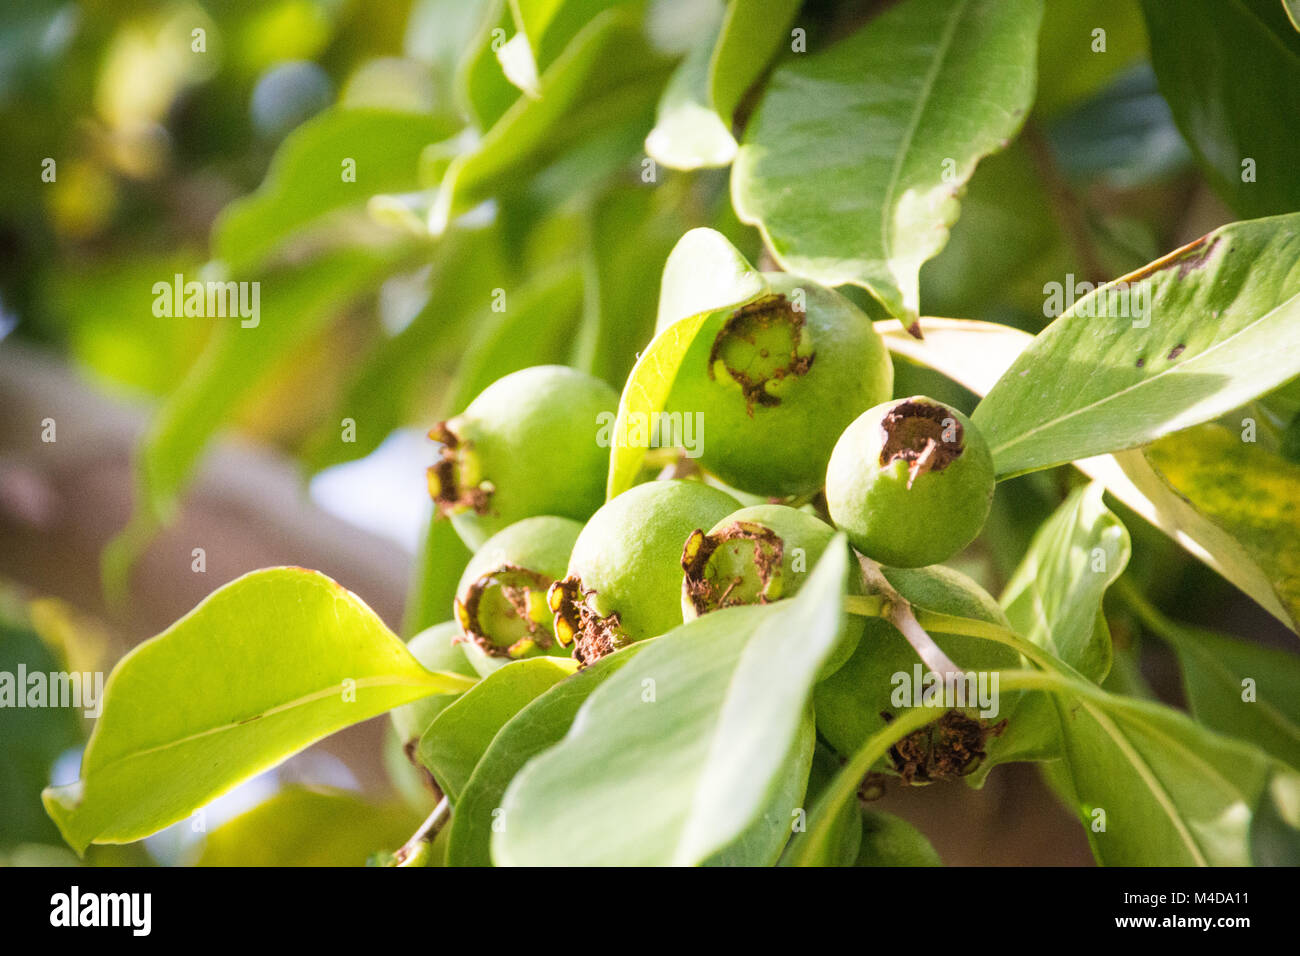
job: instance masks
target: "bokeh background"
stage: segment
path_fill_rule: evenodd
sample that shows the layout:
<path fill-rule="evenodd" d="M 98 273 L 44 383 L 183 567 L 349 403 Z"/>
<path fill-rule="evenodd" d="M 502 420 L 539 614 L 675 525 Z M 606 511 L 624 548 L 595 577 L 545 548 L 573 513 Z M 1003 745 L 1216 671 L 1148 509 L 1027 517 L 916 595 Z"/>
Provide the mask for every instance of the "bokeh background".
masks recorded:
<path fill-rule="evenodd" d="M 434 452 L 423 431 L 502 373 L 544 361 L 579 362 L 619 385 L 652 330 L 660 270 L 672 243 L 693 225 L 719 228 L 754 261 L 771 267 L 756 233 L 733 218 L 724 170 L 646 172 L 644 143 L 661 89 L 714 0 L 647 2 L 643 47 L 550 123 L 538 144 L 503 146 L 501 165 L 479 185 L 481 202 L 438 238 L 422 230 L 438 173 L 499 119 L 512 94 L 484 72 L 467 103 L 464 76 L 496 65 L 478 38 L 494 5 L 470 0 L 23 1 L 0 6 L 0 669 L 106 670 L 132 645 L 162 630 L 220 584 L 257 567 L 291 563 L 321 569 L 361 596 L 404 635 L 449 616 L 447 594 L 463 556 L 445 534 L 430 540 L 423 472 Z M 1248 215 L 1201 173 L 1158 85 L 1137 0 L 1049 0 L 1042 36 L 1039 97 L 1023 137 L 979 167 L 947 248 L 921 272 L 925 313 L 996 320 L 1035 332 L 1045 326 L 1043 283 L 1115 278 L 1220 225 Z M 341 838 L 310 857 L 292 833 L 343 821 L 361 836 L 408 832 L 428 802 L 377 719 L 328 740 L 211 806 L 206 831 L 281 792 L 263 832 L 238 851 L 183 824 L 131 848 L 92 848 L 87 862 L 145 864 L 208 861 L 325 862 L 360 852 Z M 888 795 L 882 805 L 918 823 L 948 863 L 1089 864 L 1085 836 L 1029 766 L 1008 766 L 976 794 L 954 783 Z M 73 780 L 89 723 L 68 710 L 0 711 L 0 859 L 12 863 L 72 862 L 38 803 L 41 786 Z M 1132 572 L 1158 604 L 1180 619 L 1286 648 L 1291 637 L 1264 612 L 1139 519 L 1116 506 L 1136 542 Z M 153 283 L 209 275 L 217 260 L 263 282 L 263 320 L 285 328 L 273 348 L 240 346 L 227 321 L 153 315 Z M 1037 526 L 1076 480 L 1066 468 L 1004 484 L 986 535 L 954 563 L 997 594 Z M 1120 676 L 1178 703 L 1178 669 L 1162 644 L 1142 641 L 1119 609 L 1112 617 Z M 849 32 L 886 3 L 809 0 L 797 16 L 811 48 Z M 898 393 L 927 392 L 970 411 L 975 397 L 932 373 L 900 363 Z M 339 190 L 337 152 L 360 157 L 358 189 Z M 1265 426 L 1280 431 L 1289 398 L 1265 409 Z M 490 308 L 497 288 L 513 303 L 504 314 Z M 395 112 L 403 122 L 372 125 L 366 118 Z M 1097 26 L 1106 29 L 1105 53 L 1092 50 Z"/>

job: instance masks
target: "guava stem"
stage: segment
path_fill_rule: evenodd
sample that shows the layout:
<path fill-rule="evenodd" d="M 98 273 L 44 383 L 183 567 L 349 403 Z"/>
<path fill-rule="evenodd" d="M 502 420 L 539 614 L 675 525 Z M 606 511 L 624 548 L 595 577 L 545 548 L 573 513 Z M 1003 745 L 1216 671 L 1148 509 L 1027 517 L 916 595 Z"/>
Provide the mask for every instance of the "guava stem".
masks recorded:
<path fill-rule="evenodd" d="M 855 595 L 846 595 L 844 599 L 844 608 L 847 613 L 865 617 L 880 617 L 885 615 L 885 599 L 883 595 L 874 594 L 865 596 Z"/>
<path fill-rule="evenodd" d="M 867 597 L 881 600 L 881 607 L 877 615 L 886 618 L 901 632 L 929 670 L 945 677 L 963 672 L 946 654 L 919 623 L 909 601 L 891 585 L 884 575 L 879 564 L 859 554 L 863 584 L 872 594 Z"/>
<path fill-rule="evenodd" d="M 422 866 L 427 865 L 428 848 L 442 828 L 450 818 L 451 810 L 448 798 L 444 796 L 438 803 L 430 814 L 403 846 L 394 854 L 395 866 Z"/>

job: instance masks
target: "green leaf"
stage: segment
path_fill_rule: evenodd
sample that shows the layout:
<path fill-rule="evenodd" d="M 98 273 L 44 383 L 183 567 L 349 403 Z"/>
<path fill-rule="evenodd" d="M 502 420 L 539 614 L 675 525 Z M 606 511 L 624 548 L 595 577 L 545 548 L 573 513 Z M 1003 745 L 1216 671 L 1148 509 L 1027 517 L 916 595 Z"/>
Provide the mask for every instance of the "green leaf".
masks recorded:
<path fill-rule="evenodd" d="M 516 175 L 535 172 L 547 157 L 562 152 L 608 124 L 624 122 L 650 110 L 659 90 L 659 76 L 667 67 L 646 45 L 637 12 L 632 5 L 603 11 L 588 22 L 540 76 L 538 97 L 519 96 L 472 148 L 446 162 L 445 146 L 423 159 L 425 181 L 441 173 L 438 196 L 429 215 L 429 231 L 441 235 L 453 218 L 491 196 L 496 188 Z"/>
<path fill-rule="evenodd" d="M 1295 768 L 1300 768 L 1300 656 L 1233 639 L 1197 628 L 1162 622 L 1157 634 L 1173 646 L 1179 658 L 1187 701 L 1194 718 L 1211 729 L 1255 744 Z"/>
<path fill-rule="evenodd" d="M 1071 666 L 1089 680 L 1100 683 L 1110 670 L 1112 649 L 1104 618 L 1099 618 L 1103 594 L 1125 568 L 1131 554 L 1131 541 L 1123 524 L 1102 502 L 1104 487 L 1097 482 L 1075 490 L 1038 531 L 1024 559 L 1006 587 L 1000 602 L 1015 632 Z"/>
<path fill-rule="evenodd" d="M 801 5 L 801 0 L 729 0 L 709 67 L 709 91 L 712 107 L 723 121 L 729 124 L 745 95 L 789 37 L 789 30 Z"/>
<path fill-rule="evenodd" d="M 728 166 L 736 154 L 737 145 L 728 125 L 710 104 L 711 63 L 721 24 L 721 18 L 712 29 L 702 35 L 672 75 L 659 102 L 655 126 L 645 138 L 646 155 L 669 168 L 683 170 Z"/>
<path fill-rule="evenodd" d="M 1282 0 L 1283 5 L 1288 18 L 1297 31 L 1300 31 L 1300 0 Z"/>
<path fill-rule="evenodd" d="M 123 843 L 140 839 L 179 820 L 237 785 L 330 733 L 427 695 L 460 691 L 473 684 L 473 678 L 427 671 L 359 598 L 322 574 L 293 567 L 252 572 L 219 589 L 160 635 L 136 647 L 114 668 L 105 688 L 104 709 L 83 755 L 80 782 L 44 791 L 44 804 L 70 845 L 80 853 L 91 843 Z"/>
<path fill-rule="evenodd" d="M 653 416 L 664 408 L 681 363 L 695 337 L 710 319 L 720 321 L 719 310 L 734 308 L 761 296 L 769 287 L 765 280 L 719 232 L 699 227 L 683 236 L 667 259 L 661 287 L 656 336 L 637 361 L 624 386 L 611 436 L 610 470 L 607 485 L 607 498 L 612 498 L 633 485 L 647 448 L 627 441 L 631 415 Z"/>
<path fill-rule="evenodd" d="M 846 581 L 848 551 L 841 536 L 827 551 L 796 596 L 765 606 L 744 606 L 713 612 L 659 637 L 588 698 L 563 742 L 530 762 L 512 782 L 503 799 L 506 829 L 493 835 L 493 856 L 498 864 L 699 864 L 736 845 L 756 821 L 780 818 L 786 824 L 726 859 L 731 863 L 771 864 L 788 837 L 793 803 L 776 810 L 771 801 L 788 784 L 792 750 L 806 730 L 812 685 L 841 634 L 842 596 Z"/>
<path fill-rule="evenodd" d="M 158 526 L 172 520 L 180 494 L 194 473 L 207 444 L 247 398 L 288 356 L 336 317 L 350 301 L 396 266 L 399 251 L 371 252 L 354 249 L 325 255 L 308 264 L 264 278 L 258 323 L 244 328 L 239 318 L 226 318 L 182 383 L 160 407 L 143 438 L 136 461 L 137 503 L 131 523 L 104 552 L 104 574 L 110 593 L 122 594 L 131 565 Z"/>
<path fill-rule="evenodd" d="M 295 787 L 281 791 L 263 803 L 209 832 L 205 838 L 202 853 L 195 865 L 203 867 L 281 867 L 364 866 L 374 852 L 399 848 L 420 823 L 420 817 L 407 807 L 375 804 L 349 792 Z"/>
<path fill-rule="evenodd" d="M 1142 0 L 1150 41 L 1152 64 L 1180 131 L 1188 142 L 1212 185 L 1243 216 L 1257 217 L 1290 212 L 1300 208 L 1300 182 L 1293 173 L 1300 164 L 1300 144 L 1289 132 L 1289 119 L 1300 114 L 1300 40 L 1276 0 L 1186 0 L 1175 5 L 1159 0 Z"/>
<path fill-rule="evenodd" d="M 1042 0 L 904 0 L 827 50 L 799 57 L 774 72 L 733 166 L 733 200 L 741 220 L 759 226 L 781 266 L 832 287 L 852 283 L 866 288 L 894 315 L 910 323 L 919 315 L 918 275 L 922 264 L 941 250 L 960 210 L 957 196 L 981 158 L 1005 146 L 1021 127 L 1033 100 L 1037 33 L 1042 12 Z"/>
<path fill-rule="evenodd" d="M 511 780 L 530 759 L 558 743 L 568 731 L 580 707 L 594 691 L 649 644 L 642 642 L 600 659 L 594 664 L 552 686 L 527 704 L 505 724 L 491 741 L 462 789 L 451 821 L 447 852 L 447 864 L 451 866 L 492 866 L 490 847 L 494 826 L 504 825 L 504 819 L 498 821 L 502 798 Z"/>
<path fill-rule="evenodd" d="M 1295 631 L 1300 617 L 1300 466 L 1268 452 L 1253 442 L 1243 441 L 1240 432 L 1212 423 L 1173 435 L 1143 450 L 1146 461 L 1180 501 L 1206 521 L 1227 533 L 1246 555 L 1248 561 L 1264 575 L 1276 601 L 1285 611 L 1284 621 Z"/>
<path fill-rule="evenodd" d="M 421 737 L 418 751 L 420 760 L 432 773 L 446 795 L 455 803 L 480 760 L 500 729 L 530 702 L 575 671 L 577 663 L 570 659 L 545 656 L 507 663 L 484 678 L 438 716 Z"/>
<path fill-rule="evenodd" d="M 1123 523 L 1102 504 L 1103 485 L 1094 483 L 1074 490 L 1040 528 L 1006 588 L 1000 602 L 1014 631 L 1096 684 L 1110 672 L 1113 654 L 1110 634 L 1102 608 L 1102 597 L 1128 564 L 1132 544 Z M 1004 711 L 1011 715 L 1006 733 L 989 741 L 989 757 L 977 771 L 976 781 L 984 779 L 995 764 L 1015 760 L 1041 759 L 1058 756 L 1060 745 L 1050 697 L 1033 693 L 1023 700 L 1012 699 Z"/>
<path fill-rule="evenodd" d="M 1125 70 L 1146 56 L 1146 36 L 1138 0 L 1047 0 L 1039 44 L 1038 65 L 1039 86 L 1034 109 L 1038 116 L 1053 117 L 1099 92 Z M 1104 52 L 1097 50 L 1096 30 L 1104 30 Z"/>
<path fill-rule="evenodd" d="M 1275 773 L 1252 818 L 1250 833 L 1250 851 L 1252 863 L 1258 866 L 1300 866 L 1300 775 L 1290 772 L 1280 771 Z"/>
<path fill-rule="evenodd" d="M 1075 460 L 1134 447 L 1224 413 L 1300 374 L 1300 214 L 1228 225 L 1118 281 L 1083 297 L 1033 340 L 971 416 L 988 440 L 999 476 L 1003 478 Z"/>
<path fill-rule="evenodd" d="M 335 108 L 326 111 L 295 129 L 280 146 L 261 187 L 251 195 L 228 205 L 215 224 L 212 239 L 213 256 L 225 261 L 231 276 L 243 279 L 246 272 L 256 270 L 294 234 L 326 214 L 351 206 L 361 210 L 371 195 L 416 190 L 419 156 L 425 147 L 454 133 L 446 122 L 425 114 L 375 109 Z M 345 181 L 343 164 L 347 160 L 355 161 L 355 181 Z"/>
<path fill-rule="evenodd" d="M 1255 747 L 1208 732 L 1181 713 L 1155 703 L 1113 696 L 1080 681 L 1069 681 L 1049 675 L 1036 675 L 1055 692 L 1062 727 L 1063 757 L 1078 812 L 1099 864 L 1116 866 L 1214 866 L 1243 865 L 1249 863 L 1248 836 L 1253 811 L 1261 799 L 1275 763 Z"/>

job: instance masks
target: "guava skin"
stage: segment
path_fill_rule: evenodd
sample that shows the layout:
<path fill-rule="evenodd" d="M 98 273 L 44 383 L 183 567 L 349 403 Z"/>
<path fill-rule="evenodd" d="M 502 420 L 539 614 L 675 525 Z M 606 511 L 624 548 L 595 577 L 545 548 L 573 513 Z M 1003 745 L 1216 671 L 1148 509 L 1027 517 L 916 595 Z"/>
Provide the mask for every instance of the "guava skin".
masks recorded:
<path fill-rule="evenodd" d="M 408 650 L 428 669 L 434 671 L 447 671 L 472 677 L 479 676 L 463 653 L 463 645 L 459 643 L 460 627 L 454 622 L 445 622 L 426 629 L 413 637 L 407 643 Z M 395 708 L 391 713 L 391 719 L 408 757 L 413 757 L 413 746 L 439 713 L 457 698 L 457 694 L 438 694 Z"/>
<path fill-rule="evenodd" d="M 794 596 L 836 536 L 836 530 L 809 512 L 778 504 L 766 504 L 742 508 L 723 519 L 706 532 L 697 529 L 690 535 L 683 550 L 682 606 L 684 619 L 688 621 L 716 609 L 744 604 L 764 604 Z M 830 675 L 853 654 L 863 629 L 863 618 L 845 614 L 844 629 L 835 651 L 823 666 L 822 677 Z M 860 593 L 860 576 L 852 575 L 849 593 Z"/>
<path fill-rule="evenodd" d="M 563 643 L 576 642 L 574 655 L 584 666 L 632 642 L 661 634 L 683 623 L 680 600 L 682 574 L 680 562 L 684 540 L 697 528 L 709 527 L 738 509 L 738 502 L 723 492 L 697 481 L 667 480 L 648 482 L 625 491 L 602 506 L 583 529 L 574 546 L 565 580 L 557 583 L 550 592 L 550 607 L 557 612 L 556 634 Z"/>
<path fill-rule="evenodd" d="M 457 533 L 469 548 L 476 551 L 491 535 L 529 516 L 552 515 L 583 521 L 603 503 L 609 450 L 596 442 L 602 413 L 615 413 L 620 396 L 604 381 L 565 366 L 536 366 L 506 375 L 482 391 L 461 414 L 436 425 L 428 435 L 443 444 L 440 459 L 428 471 L 430 492 L 436 503 L 438 516 L 450 518 Z"/>
<path fill-rule="evenodd" d="M 569 651 L 556 641 L 554 615 L 546 601 L 546 592 L 564 573 L 582 525 L 570 518 L 544 515 L 516 522 L 488 539 L 469 561 L 456 586 L 456 598 L 452 606 L 469 663 L 484 676 L 513 660 L 547 655 L 568 657 Z"/>
<path fill-rule="evenodd" d="M 746 492 L 774 497 L 810 494 L 821 487 L 836 436 L 861 412 L 891 397 L 894 371 L 887 351 L 868 316 L 842 295 L 807 280 L 776 272 L 764 275 L 772 288 L 769 296 L 706 323 L 684 358 L 666 405 L 668 412 L 703 415 L 701 466 L 724 482 Z M 805 311 L 795 311 L 801 298 Z"/>
<path fill-rule="evenodd" d="M 986 442 L 966 415 L 922 395 L 883 403 L 865 412 L 846 429 L 837 442 L 826 474 L 826 499 L 831 518 L 860 552 L 877 562 L 894 567 L 921 567 L 943 562 L 970 544 L 982 529 L 989 512 L 996 482 L 993 461 Z"/>

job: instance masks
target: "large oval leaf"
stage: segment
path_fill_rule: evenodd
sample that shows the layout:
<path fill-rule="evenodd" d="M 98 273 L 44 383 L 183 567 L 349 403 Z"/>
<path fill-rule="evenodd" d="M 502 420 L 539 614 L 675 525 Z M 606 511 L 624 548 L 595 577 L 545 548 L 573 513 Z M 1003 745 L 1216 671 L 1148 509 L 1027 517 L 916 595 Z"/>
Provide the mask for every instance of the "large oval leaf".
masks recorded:
<path fill-rule="evenodd" d="M 773 815 L 772 798 L 787 787 L 794 745 L 809 729 L 807 707 L 820 666 L 833 650 L 840 632 L 848 553 L 842 537 L 825 554 L 795 597 L 766 606 L 744 606 L 713 612 L 659 638 L 590 696 L 562 743 L 530 762 L 514 780 L 504 796 L 505 828 L 493 835 L 493 856 L 498 864 L 698 864 L 731 847 L 756 822 Z M 745 847 L 744 859 L 729 854 L 728 862 L 773 863 L 787 839 L 795 802 L 779 813 L 786 826 Z"/>
<path fill-rule="evenodd" d="M 45 808 L 78 853 L 91 843 L 123 843 L 140 839 L 179 820 L 237 785 L 332 732 L 431 694 L 460 692 L 473 685 L 473 678 L 427 671 L 359 598 L 323 575 L 295 567 L 255 571 L 217 590 L 167 630 L 132 650 L 114 669 L 105 688 L 104 709 L 83 755 L 80 782 L 44 791 Z"/>
<path fill-rule="evenodd" d="M 1034 97 L 1037 33 L 1042 13 L 1042 0 L 904 0 L 826 51 L 797 58 L 774 72 L 733 166 L 733 201 L 740 219 L 760 227 L 782 266 L 832 287 L 850 283 L 868 288 L 892 314 L 910 322 L 918 316 L 918 278 L 921 265 L 941 250 L 959 211 L 957 195 L 981 158 L 1004 146 L 1022 125 Z"/>
<path fill-rule="evenodd" d="M 971 416 L 988 440 L 1000 478 L 1146 444 L 1164 435 L 1211 419 L 1245 403 L 1300 374 L 1300 213 L 1228 225 L 1124 278 L 1085 296 L 1034 339 Z"/>
<path fill-rule="evenodd" d="M 610 469 L 607 484 L 607 497 L 611 498 L 632 486 L 647 451 L 646 444 L 632 441 L 629 424 L 636 420 L 647 421 L 663 409 L 684 356 L 702 327 L 721 310 L 734 308 L 761 296 L 769 287 L 765 280 L 719 232 L 699 227 L 686 233 L 674 248 L 665 265 L 659 304 L 656 336 L 637 361 L 624 386 L 611 436 Z"/>
<path fill-rule="evenodd" d="M 552 657 L 539 657 L 508 663 L 494 671 L 437 716 L 420 739 L 419 759 L 431 772 L 448 797 L 455 802 L 485 751 L 501 728 L 531 701 L 574 672 L 577 665 L 574 660 Z"/>

